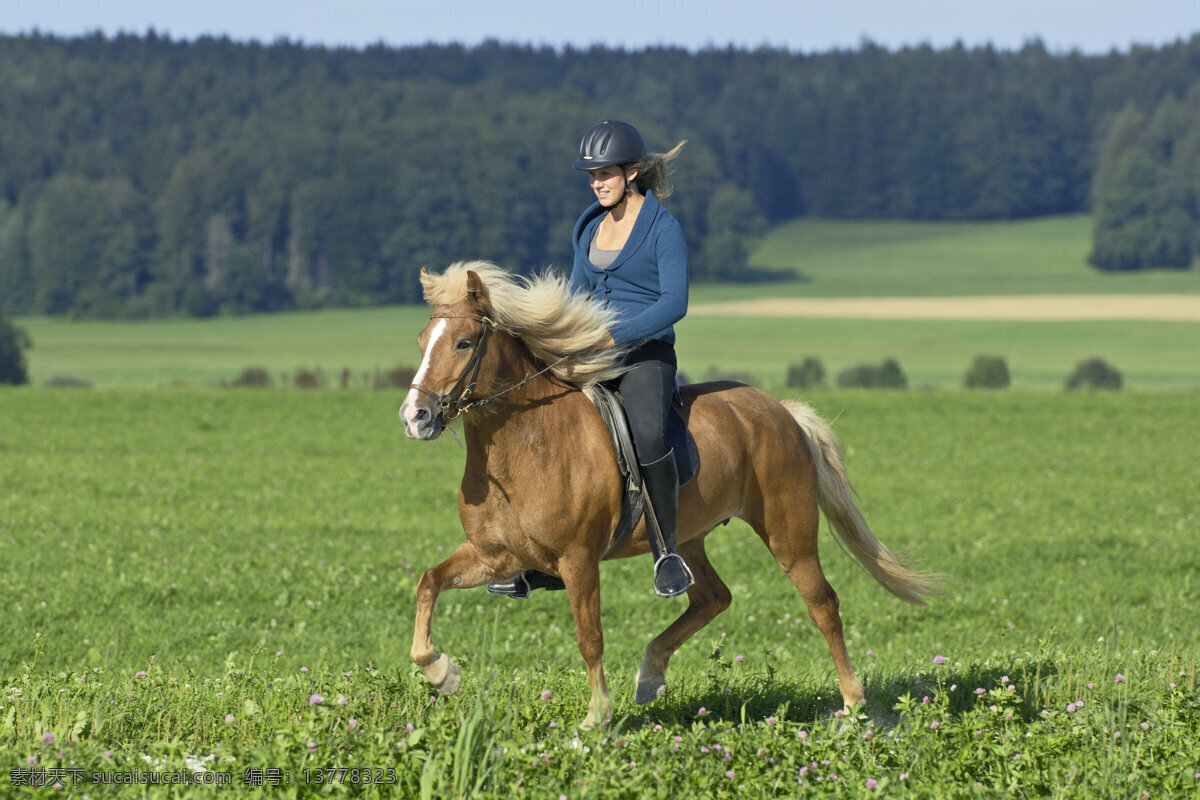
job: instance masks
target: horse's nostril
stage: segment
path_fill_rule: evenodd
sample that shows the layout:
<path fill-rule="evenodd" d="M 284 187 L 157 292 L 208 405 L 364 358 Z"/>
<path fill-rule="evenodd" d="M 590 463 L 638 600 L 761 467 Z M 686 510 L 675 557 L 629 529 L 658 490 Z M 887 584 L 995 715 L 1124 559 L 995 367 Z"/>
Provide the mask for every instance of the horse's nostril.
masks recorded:
<path fill-rule="evenodd" d="M 428 411 L 424 409 L 419 409 L 416 414 L 414 418 L 418 422 L 422 421 L 428 417 L 429 415 Z"/>

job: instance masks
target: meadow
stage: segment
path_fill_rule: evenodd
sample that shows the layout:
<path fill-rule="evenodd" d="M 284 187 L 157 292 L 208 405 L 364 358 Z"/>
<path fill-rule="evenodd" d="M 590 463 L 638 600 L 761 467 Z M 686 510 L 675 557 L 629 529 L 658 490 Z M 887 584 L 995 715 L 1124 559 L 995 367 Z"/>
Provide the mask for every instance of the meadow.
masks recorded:
<path fill-rule="evenodd" d="M 602 568 L 608 677 L 618 710 L 608 731 L 576 732 L 586 710 L 586 683 L 565 596 L 542 592 L 522 604 L 475 589 L 443 595 L 435 621 L 435 641 L 464 666 L 462 692 L 439 698 L 409 661 L 416 579 L 462 540 L 454 501 L 464 453 L 449 436 L 429 444 L 406 441 L 396 418 L 399 392 L 187 389 L 70 391 L 26 388 L 0 394 L 0 795 L 45 796 L 37 780 L 57 781 L 73 797 L 212 796 L 223 781 L 251 796 L 666 798 L 680 796 L 823 797 L 1164 797 L 1200 792 L 1198 661 L 1200 470 L 1195 393 L 815 392 L 804 397 L 835 423 L 863 509 L 881 539 L 950 578 L 945 594 L 924 607 L 906 606 L 881 590 L 822 533 L 822 563 L 841 598 L 848 645 L 869 697 L 865 718 L 843 719 L 830 657 L 797 594 L 750 530 L 738 522 L 711 535 L 709 553 L 734 594 L 734 605 L 678 653 L 668 674 L 670 692 L 656 705 L 636 707 L 631 694 L 642 649 L 684 606 L 653 597 L 646 559 L 607 563 Z M 188 780 L 188 786 L 145 785 L 148 780 Z"/>
<path fill-rule="evenodd" d="M 821 359 L 832 381 L 839 369 L 897 358 L 913 388 L 957 389 L 971 361 L 978 355 L 1000 355 L 1007 360 L 1015 388 L 1057 392 L 1080 360 L 1101 356 L 1123 373 L 1126 387 L 1142 390 L 1200 389 L 1200 323 L 1156 320 L 1056 322 L 994 320 L 758 319 L 749 317 L 693 315 L 679 325 L 680 366 L 691 381 L 736 372 L 773 391 L 784 384 L 788 366 L 810 356 Z M 738 285 L 696 284 L 691 291 L 694 304 L 768 297 L 834 297 L 1065 294 L 1200 294 L 1200 278 L 1195 271 L 1105 276 L 1086 267 L 1091 221 L 1086 217 L 1058 217 L 1028 221 L 975 223 L 802 220 L 773 229 L 753 254 L 752 267 L 778 280 Z M 35 344 L 29 353 L 31 380 L 37 385 L 64 375 L 103 387 L 208 386 L 233 379 L 246 367 L 262 366 L 279 382 L 302 370 L 321 371 L 328 385 L 340 385 L 344 369 L 352 386 L 369 385 L 378 372 L 417 363 L 416 335 L 426 322 L 427 308 L 411 306 L 347 310 L 337 309 L 203 320 L 89 321 L 22 319 Z"/>

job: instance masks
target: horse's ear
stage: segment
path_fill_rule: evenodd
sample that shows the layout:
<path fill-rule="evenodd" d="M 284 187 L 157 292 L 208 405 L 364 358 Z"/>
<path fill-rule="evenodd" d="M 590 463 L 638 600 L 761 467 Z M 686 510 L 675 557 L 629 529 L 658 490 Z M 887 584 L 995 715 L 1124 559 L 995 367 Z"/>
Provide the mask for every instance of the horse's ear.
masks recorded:
<path fill-rule="evenodd" d="M 486 288 L 478 274 L 472 270 L 468 270 L 467 275 L 467 290 L 468 296 L 474 304 L 478 306 L 480 310 L 486 312 L 490 305 Z"/>

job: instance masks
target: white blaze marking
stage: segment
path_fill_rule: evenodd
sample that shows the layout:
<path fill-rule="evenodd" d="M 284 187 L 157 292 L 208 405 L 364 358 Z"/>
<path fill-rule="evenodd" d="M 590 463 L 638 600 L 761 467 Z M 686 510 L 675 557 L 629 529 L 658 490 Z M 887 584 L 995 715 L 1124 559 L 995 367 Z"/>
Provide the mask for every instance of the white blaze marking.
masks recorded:
<path fill-rule="evenodd" d="M 418 385 L 422 384 L 430 368 L 430 358 L 438 341 L 444 332 L 447 325 L 447 319 L 439 319 L 432 332 L 427 344 L 420 367 L 413 380 L 413 384 Z M 404 421 L 410 434 L 415 436 L 416 432 L 415 418 L 417 411 L 416 405 L 419 399 L 419 392 L 415 389 L 410 389 L 400 409 L 400 416 Z"/>
<path fill-rule="evenodd" d="M 430 358 L 437 342 L 444 332 L 447 325 L 447 320 L 443 318 L 438 321 L 432 332 L 425 351 L 422 362 L 413 382 L 419 385 L 422 383 L 430 367 Z"/>

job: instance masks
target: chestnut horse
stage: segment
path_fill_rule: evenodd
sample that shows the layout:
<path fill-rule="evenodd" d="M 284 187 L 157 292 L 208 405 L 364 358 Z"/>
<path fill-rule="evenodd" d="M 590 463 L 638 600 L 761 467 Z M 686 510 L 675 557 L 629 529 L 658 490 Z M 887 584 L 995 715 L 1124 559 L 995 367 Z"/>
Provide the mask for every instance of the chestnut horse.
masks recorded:
<path fill-rule="evenodd" d="M 607 723 L 613 709 L 603 671 L 599 565 L 619 520 L 623 487 L 607 430 L 585 389 L 619 374 L 623 351 L 595 347 L 614 320 L 605 307 L 568 290 L 563 279 L 548 275 L 521 280 L 486 262 L 452 264 L 442 275 L 421 274 L 427 302 L 434 308 L 429 326 L 417 337 L 423 359 L 400 411 L 409 438 L 435 440 L 451 420 L 462 415 L 467 458 L 457 504 L 466 539 L 447 559 L 420 576 L 411 658 L 442 695 L 456 692 L 462 675 L 456 661 L 435 649 L 431 636 L 432 618 L 440 592 L 508 580 L 529 568 L 562 577 L 574 616 L 577 642 L 587 668 L 591 694 L 583 729 Z M 674 651 L 731 604 L 731 595 L 705 554 L 705 535 L 733 517 L 742 518 L 758 534 L 799 592 L 829 645 L 846 710 L 864 701 L 864 691 L 851 666 L 843 636 L 837 596 L 823 574 L 818 556 L 819 507 L 854 558 L 889 592 L 914 604 L 935 591 L 937 576 L 912 571 L 875 538 L 852 499 L 837 441 L 829 425 L 805 404 L 777 400 L 750 386 L 722 383 L 684 386 L 685 416 L 699 452 L 699 469 L 679 497 L 678 550 L 695 574 L 685 612 L 648 645 L 636 681 L 636 702 L 649 703 L 666 691 L 665 669 Z M 626 558 L 649 553 L 643 521 L 610 558 Z"/>

